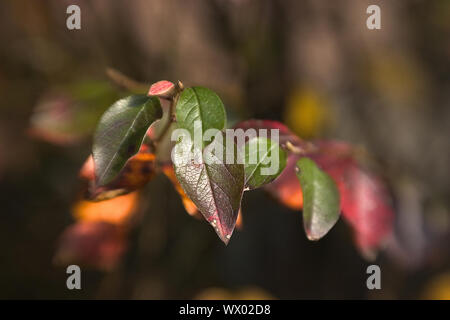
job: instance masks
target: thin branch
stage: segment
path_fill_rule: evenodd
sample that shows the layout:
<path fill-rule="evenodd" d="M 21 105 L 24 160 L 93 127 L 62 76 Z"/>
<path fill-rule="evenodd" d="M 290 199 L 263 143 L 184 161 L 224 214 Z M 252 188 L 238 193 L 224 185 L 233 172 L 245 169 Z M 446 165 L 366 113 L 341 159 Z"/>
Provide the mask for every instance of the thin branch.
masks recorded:
<path fill-rule="evenodd" d="M 301 146 L 295 145 L 293 144 L 289 141 L 287 141 L 285 145 L 285 147 L 287 151 L 297 155 L 303 155 L 315 152 L 318 150 L 317 146 L 312 143 L 307 143 Z"/>
<path fill-rule="evenodd" d="M 299 155 L 303 153 L 301 148 L 295 146 L 289 141 L 287 141 L 285 145 L 287 150 L 294 154 L 295 154 Z"/>
<path fill-rule="evenodd" d="M 113 68 L 107 68 L 106 71 L 107 76 L 117 85 L 121 87 L 130 91 L 137 92 L 146 92 L 150 86 L 150 85 L 145 83 L 139 82 L 125 75 L 119 71 Z"/>

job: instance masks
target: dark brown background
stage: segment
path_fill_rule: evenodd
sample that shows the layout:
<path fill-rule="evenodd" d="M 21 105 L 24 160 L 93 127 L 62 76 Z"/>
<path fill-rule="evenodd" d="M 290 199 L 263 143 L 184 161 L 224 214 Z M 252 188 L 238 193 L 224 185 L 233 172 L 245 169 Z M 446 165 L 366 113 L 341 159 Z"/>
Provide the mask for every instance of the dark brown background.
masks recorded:
<path fill-rule="evenodd" d="M 275 298 L 404 298 L 449 297 L 450 173 L 449 129 L 450 125 L 450 2 L 445 0 L 421 1 L 278 1 L 234 0 L 74 1 L 1 1 L 0 7 L 0 298 L 194 298 L 212 286 L 235 292 L 252 286 Z M 225 102 L 231 119 L 255 117 L 286 121 L 296 132 L 305 137 L 337 138 L 365 146 L 378 160 L 394 196 L 396 211 L 396 241 L 391 242 L 376 262 L 382 269 L 382 291 L 370 292 L 365 286 L 367 262 L 361 258 L 353 245 L 349 227 L 342 221 L 319 243 L 308 242 L 302 229 L 300 214 L 281 207 L 261 191 L 248 192 L 243 203 L 245 229 L 235 233 L 228 247 L 222 245 L 208 225 L 187 216 L 168 180 L 160 176 L 148 186 L 143 224 L 131 235 L 132 246 L 122 266 L 112 273 L 83 271 L 82 290 L 74 293 L 65 288 L 65 269 L 51 264 L 59 233 L 72 222 L 70 210 L 78 185 L 77 172 L 92 147 L 89 137 L 72 146 L 57 146 L 31 138 L 27 133 L 33 109 L 44 94 L 53 88 L 88 79 L 106 80 L 105 67 L 113 67 L 140 81 L 183 80 L 186 85 L 205 85 L 218 92 Z M 326 116 L 312 117 L 310 130 L 304 129 L 309 120 L 298 119 L 289 110 L 296 93 L 306 91 L 319 98 L 319 107 Z M 82 27 L 80 31 L 68 31 L 65 22 L 67 5 L 76 3 L 81 7 Z M 382 30 L 370 31 L 365 27 L 366 9 L 369 4 L 381 5 Z"/>

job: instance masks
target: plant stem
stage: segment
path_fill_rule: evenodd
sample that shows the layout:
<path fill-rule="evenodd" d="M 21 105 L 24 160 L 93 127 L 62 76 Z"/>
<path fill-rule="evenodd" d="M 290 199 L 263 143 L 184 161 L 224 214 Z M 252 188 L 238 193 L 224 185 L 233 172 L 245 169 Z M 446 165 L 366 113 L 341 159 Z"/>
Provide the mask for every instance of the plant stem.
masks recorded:
<path fill-rule="evenodd" d="M 160 142 L 167 132 L 170 126 L 173 121 L 172 117 L 174 102 L 172 99 L 169 108 L 169 116 L 163 127 L 158 135 L 153 141 L 156 145 L 159 141 Z"/>
<path fill-rule="evenodd" d="M 126 89 L 132 92 L 140 93 L 144 93 L 148 90 L 149 86 L 148 84 L 139 82 L 130 78 L 119 71 L 113 68 L 107 68 L 106 71 L 107 76 L 116 84 L 121 87 Z"/>
<path fill-rule="evenodd" d="M 286 149 L 290 152 L 294 154 L 298 154 L 296 155 L 302 154 L 302 149 L 293 145 L 290 141 L 287 141 L 286 144 Z"/>
<path fill-rule="evenodd" d="M 297 155 L 303 155 L 317 151 L 317 146 L 316 146 L 312 143 L 307 143 L 303 146 L 294 145 L 289 141 L 287 141 L 285 145 L 285 147 L 287 151 Z"/>
<path fill-rule="evenodd" d="M 178 81 L 176 85 L 177 89 L 176 93 L 170 100 L 169 98 L 170 103 L 168 112 L 169 114 L 168 118 L 160 132 L 158 136 L 154 139 L 154 143 L 157 143 L 162 140 L 162 139 L 165 135 L 170 127 L 171 123 L 176 121 L 173 112 L 174 114 L 174 108 L 176 105 L 180 95 L 184 87 L 181 81 Z"/>

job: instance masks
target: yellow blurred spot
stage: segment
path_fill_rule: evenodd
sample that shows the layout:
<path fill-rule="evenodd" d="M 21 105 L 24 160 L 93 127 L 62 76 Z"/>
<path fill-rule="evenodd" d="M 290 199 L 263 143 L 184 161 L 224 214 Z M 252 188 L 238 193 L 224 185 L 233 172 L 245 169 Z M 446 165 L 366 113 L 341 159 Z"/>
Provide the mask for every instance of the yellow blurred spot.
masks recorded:
<path fill-rule="evenodd" d="M 73 209 L 74 218 L 80 221 L 103 221 L 118 225 L 126 223 L 137 209 L 138 192 L 134 192 L 128 194 L 116 197 L 108 200 L 97 202 L 82 200 L 76 203 Z"/>
<path fill-rule="evenodd" d="M 240 290 L 235 297 L 236 299 L 241 300 L 272 300 L 276 298 L 271 295 L 271 294 L 261 288 L 257 287 L 247 287 L 245 288 Z"/>
<path fill-rule="evenodd" d="M 446 273 L 438 276 L 432 279 L 427 286 L 424 293 L 424 298 L 432 300 L 450 300 L 450 273 Z"/>
<path fill-rule="evenodd" d="M 415 61 L 407 56 L 395 54 L 380 54 L 375 57 L 378 57 L 371 61 L 369 69 L 370 84 L 381 96 L 390 101 L 393 107 L 402 106 L 415 106 L 417 101 L 426 93 L 426 76 Z"/>
<path fill-rule="evenodd" d="M 271 300 L 276 299 L 271 294 L 261 288 L 257 287 L 245 287 L 241 289 L 236 291 L 232 291 L 224 288 L 212 287 L 213 288 L 208 288 L 199 293 L 194 299 L 201 300 Z"/>
<path fill-rule="evenodd" d="M 325 128 L 330 125 L 330 120 L 332 119 L 329 108 L 326 107 L 326 103 L 322 97 L 315 91 L 310 89 L 301 89 L 293 92 L 288 99 L 287 106 L 284 116 L 285 123 L 297 134 L 304 138 L 309 138 L 314 137 L 322 133 Z"/>
<path fill-rule="evenodd" d="M 229 300 L 233 299 L 233 294 L 229 291 L 225 289 L 221 288 L 208 288 L 199 293 L 198 295 L 194 297 L 194 299 L 199 300 Z"/>

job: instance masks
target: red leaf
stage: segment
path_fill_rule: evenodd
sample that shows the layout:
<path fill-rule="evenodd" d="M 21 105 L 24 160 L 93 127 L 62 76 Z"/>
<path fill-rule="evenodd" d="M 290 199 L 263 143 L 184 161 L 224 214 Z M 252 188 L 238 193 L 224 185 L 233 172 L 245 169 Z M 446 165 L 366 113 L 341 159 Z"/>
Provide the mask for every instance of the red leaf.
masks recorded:
<path fill-rule="evenodd" d="M 233 129 L 243 129 L 244 131 L 248 129 L 254 129 L 258 132 L 259 129 L 264 129 L 268 130 L 267 133 L 267 137 L 269 138 L 271 137 L 270 132 L 271 129 L 279 129 L 279 142 L 280 146 L 284 146 L 288 141 L 295 145 L 301 145 L 305 143 L 305 142 L 293 133 L 292 133 L 290 129 L 282 123 L 277 121 L 268 120 L 264 120 L 250 119 L 252 120 L 243 121 L 235 125 Z"/>
<path fill-rule="evenodd" d="M 115 267 L 124 252 L 126 246 L 124 234 L 123 230 L 119 227 L 115 225 L 103 222 L 80 222 L 68 227 L 62 234 L 57 252 L 54 259 L 57 264 L 66 266 L 72 264 L 78 264 L 106 270 L 109 270 Z"/>
<path fill-rule="evenodd" d="M 357 245 L 367 255 L 372 255 L 374 250 L 378 249 L 383 243 L 386 237 L 391 233 L 394 214 L 392 209 L 387 199 L 387 193 L 383 185 L 379 179 L 355 166 L 351 166 L 346 173 L 346 182 L 342 183 L 341 189 L 342 199 L 342 210 L 344 216 L 355 229 L 355 236 Z"/>
<path fill-rule="evenodd" d="M 73 98 L 68 95 L 68 94 L 52 92 L 45 95 L 34 109 L 30 121 L 30 127 L 27 131 L 27 134 L 35 138 L 51 143 L 63 146 L 78 142 L 82 136 L 80 133 L 75 130 L 71 124 L 75 111 L 75 104 Z"/>
<path fill-rule="evenodd" d="M 352 149 L 350 145 L 340 142 L 317 142 L 320 150 L 317 154 L 311 156 L 321 168 L 327 172 L 336 182 L 340 193 L 341 201 L 341 207 L 343 218 L 354 228 L 356 244 L 365 255 L 369 257 L 374 255 L 375 251 L 381 246 L 383 242 L 392 230 L 392 226 L 394 214 L 390 201 L 388 193 L 382 181 L 372 173 L 361 167 L 357 162 L 352 154 Z"/>
<path fill-rule="evenodd" d="M 86 160 L 81 168 L 79 173 L 79 177 L 85 180 L 91 181 L 95 180 L 95 170 L 93 157 L 91 154 Z"/>
<path fill-rule="evenodd" d="M 355 243 L 366 257 L 371 257 L 382 244 L 392 231 L 394 213 L 390 203 L 389 195 L 381 179 L 371 172 L 361 166 L 355 158 L 354 149 L 350 144 L 336 141 L 315 141 L 316 150 L 306 155 L 314 160 L 318 165 L 334 179 L 338 187 L 341 199 L 342 216 L 351 226 L 354 231 Z M 291 153 L 288 158 L 287 166 L 280 176 L 274 181 L 264 187 L 267 191 L 283 204 L 291 209 L 298 210 L 302 209 L 303 201 L 301 187 L 294 170 L 295 164 L 302 155 L 296 155 Z"/>

